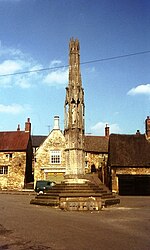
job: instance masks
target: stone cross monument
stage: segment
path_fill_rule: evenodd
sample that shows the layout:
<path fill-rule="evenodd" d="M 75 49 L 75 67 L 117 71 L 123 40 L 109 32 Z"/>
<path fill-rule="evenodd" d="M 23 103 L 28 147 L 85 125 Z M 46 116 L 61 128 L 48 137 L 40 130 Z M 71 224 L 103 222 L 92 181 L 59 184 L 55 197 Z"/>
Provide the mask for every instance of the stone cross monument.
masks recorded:
<path fill-rule="evenodd" d="M 80 179 L 82 179 L 85 173 L 84 166 L 84 107 L 84 91 L 82 87 L 81 75 L 80 70 L 80 55 L 79 51 L 80 49 L 79 45 L 79 41 L 72 38 L 69 44 L 69 80 L 68 87 L 66 87 L 66 96 L 64 108 L 65 108 L 65 125 L 64 132 L 66 140 L 66 174 L 65 178 L 67 178 L 75 182 Z"/>
<path fill-rule="evenodd" d="M 69 44 L 69 81 L 68 86 L 66 89 L 66 96 L 64 108 L 65 108 L 65 126 L 64 131 L 66 142 L 66 169 L 65 180 L 61 184 L 57 184 L 52 188 L 41 195 L 36 196 L 34 200 L 33 198 L 30 203 L 34 204 L 50 206 L 57 206 L 61 209 L 70 211 L 74 210 L 79 211 L 96 210 L 100 210 L 104 206 L 112 205 L 116 204 L 120 202 L 111 192 L 106 189 L 102 183 L 98 185 L 94 182 L 85 178 L 84 158 L 84 92 L 82 87 L 80 67 L 79 41 L 72 38 Z M 55 128 L 58 128 L 57 117 L 55 117 Z"/>

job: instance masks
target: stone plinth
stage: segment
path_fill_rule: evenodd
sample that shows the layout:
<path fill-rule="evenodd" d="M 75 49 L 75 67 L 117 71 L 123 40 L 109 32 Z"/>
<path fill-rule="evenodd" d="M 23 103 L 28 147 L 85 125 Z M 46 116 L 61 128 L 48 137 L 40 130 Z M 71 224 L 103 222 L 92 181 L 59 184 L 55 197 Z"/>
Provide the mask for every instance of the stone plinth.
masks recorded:
<path fill-rule="evenodd" d="M 89 211 L 87 210 L 94 211 L 92 210 L 97 211 L 101 210 L 102 207 L 101 196 L 99 197 L 88 197 L 90 196 L 84 197 L 67 197 L 69 196 L 65 197 L 63 195 L 62 199 L 60 196 L 60 208 L 64 210 L 71 211 Z"/>
<path fill-rule="evenodd" d="M 68 173 L 66 176 L 65 174 L 65 178 L 63 182 L 63 183 L 70 184 L 84 184 L 89 182 L 90 181 L 86 179 L 84 174 L 77 175 L 75 174 L 71 174 L 69 175 Z"/>
<path fill-rule="evenodd" d="M 98 186 L 89 182 L 85 183 L 66 183 L 58 184 L 44 194 L 37 195 L 34 199 L 32 199 L 30 203 L 32 204 L 50 206 L 57 207 L 64 210 L 73 211 L 71 210 L 80 211 L 89 211 L 87 210 L 94 211 L 98 211 L 102 209 L 102 207 L 104 207 L 120 203 L 120 200 L 113 195 L 110 191 L 107 191 L 104 185 Z"/>

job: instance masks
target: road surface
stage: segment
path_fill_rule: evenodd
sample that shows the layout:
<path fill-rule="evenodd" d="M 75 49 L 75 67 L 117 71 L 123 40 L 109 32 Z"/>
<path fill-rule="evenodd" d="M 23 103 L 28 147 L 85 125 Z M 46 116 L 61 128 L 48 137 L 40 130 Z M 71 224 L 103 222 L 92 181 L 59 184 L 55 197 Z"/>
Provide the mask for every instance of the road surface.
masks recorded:
<path fill-rule="evenodd" d="M 30 201 L 33 196 L 27 195 L 0 194 L 0 249 L 25 250 L 43 250 L 47 249 L 56 250 L 134 250 L 150 250 L 150 197 L 120 197 L 121 201 L 121 204 L 114 207 L 104 209 L 98 212 L 67 212 L 52 208 L 34 205 L 30 205 Z"/>

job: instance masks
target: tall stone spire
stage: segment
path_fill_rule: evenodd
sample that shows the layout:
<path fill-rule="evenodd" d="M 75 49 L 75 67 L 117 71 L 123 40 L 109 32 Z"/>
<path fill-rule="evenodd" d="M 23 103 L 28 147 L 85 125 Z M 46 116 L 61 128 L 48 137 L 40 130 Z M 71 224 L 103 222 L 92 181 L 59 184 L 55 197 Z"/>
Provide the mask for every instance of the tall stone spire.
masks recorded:
<path fill-rule="evenodd" d="M 64 130 L 66 141 L 66 176 L 80 176 L 84 174 L 84 91 L 82 87 L 81 75 L 80 70 L 80 64 L 79 41 L 72 38 L 69 44 L 69 80 L 68 87 L 66 88 L 65 111 L 65 132 Z"/>

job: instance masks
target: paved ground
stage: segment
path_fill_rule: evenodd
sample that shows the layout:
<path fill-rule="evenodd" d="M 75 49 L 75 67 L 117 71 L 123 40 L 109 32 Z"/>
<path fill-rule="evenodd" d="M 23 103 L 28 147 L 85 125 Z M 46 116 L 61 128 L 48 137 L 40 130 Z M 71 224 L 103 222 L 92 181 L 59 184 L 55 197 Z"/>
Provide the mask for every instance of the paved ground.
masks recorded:
<path fill-rule="evenodd" d="M 66 212 L 55 209 L 28 204 L 32 196 L 26 195 L 22 195 L 0 194 L 0 249 L 27 250 L 43 250 L 47 249 L 56 250 L 118 250 L 146 250 L 150 249 L 150 197 L 121 197 L 121 204 L 114 207 L 105 209 L 99 212 Z"/>

